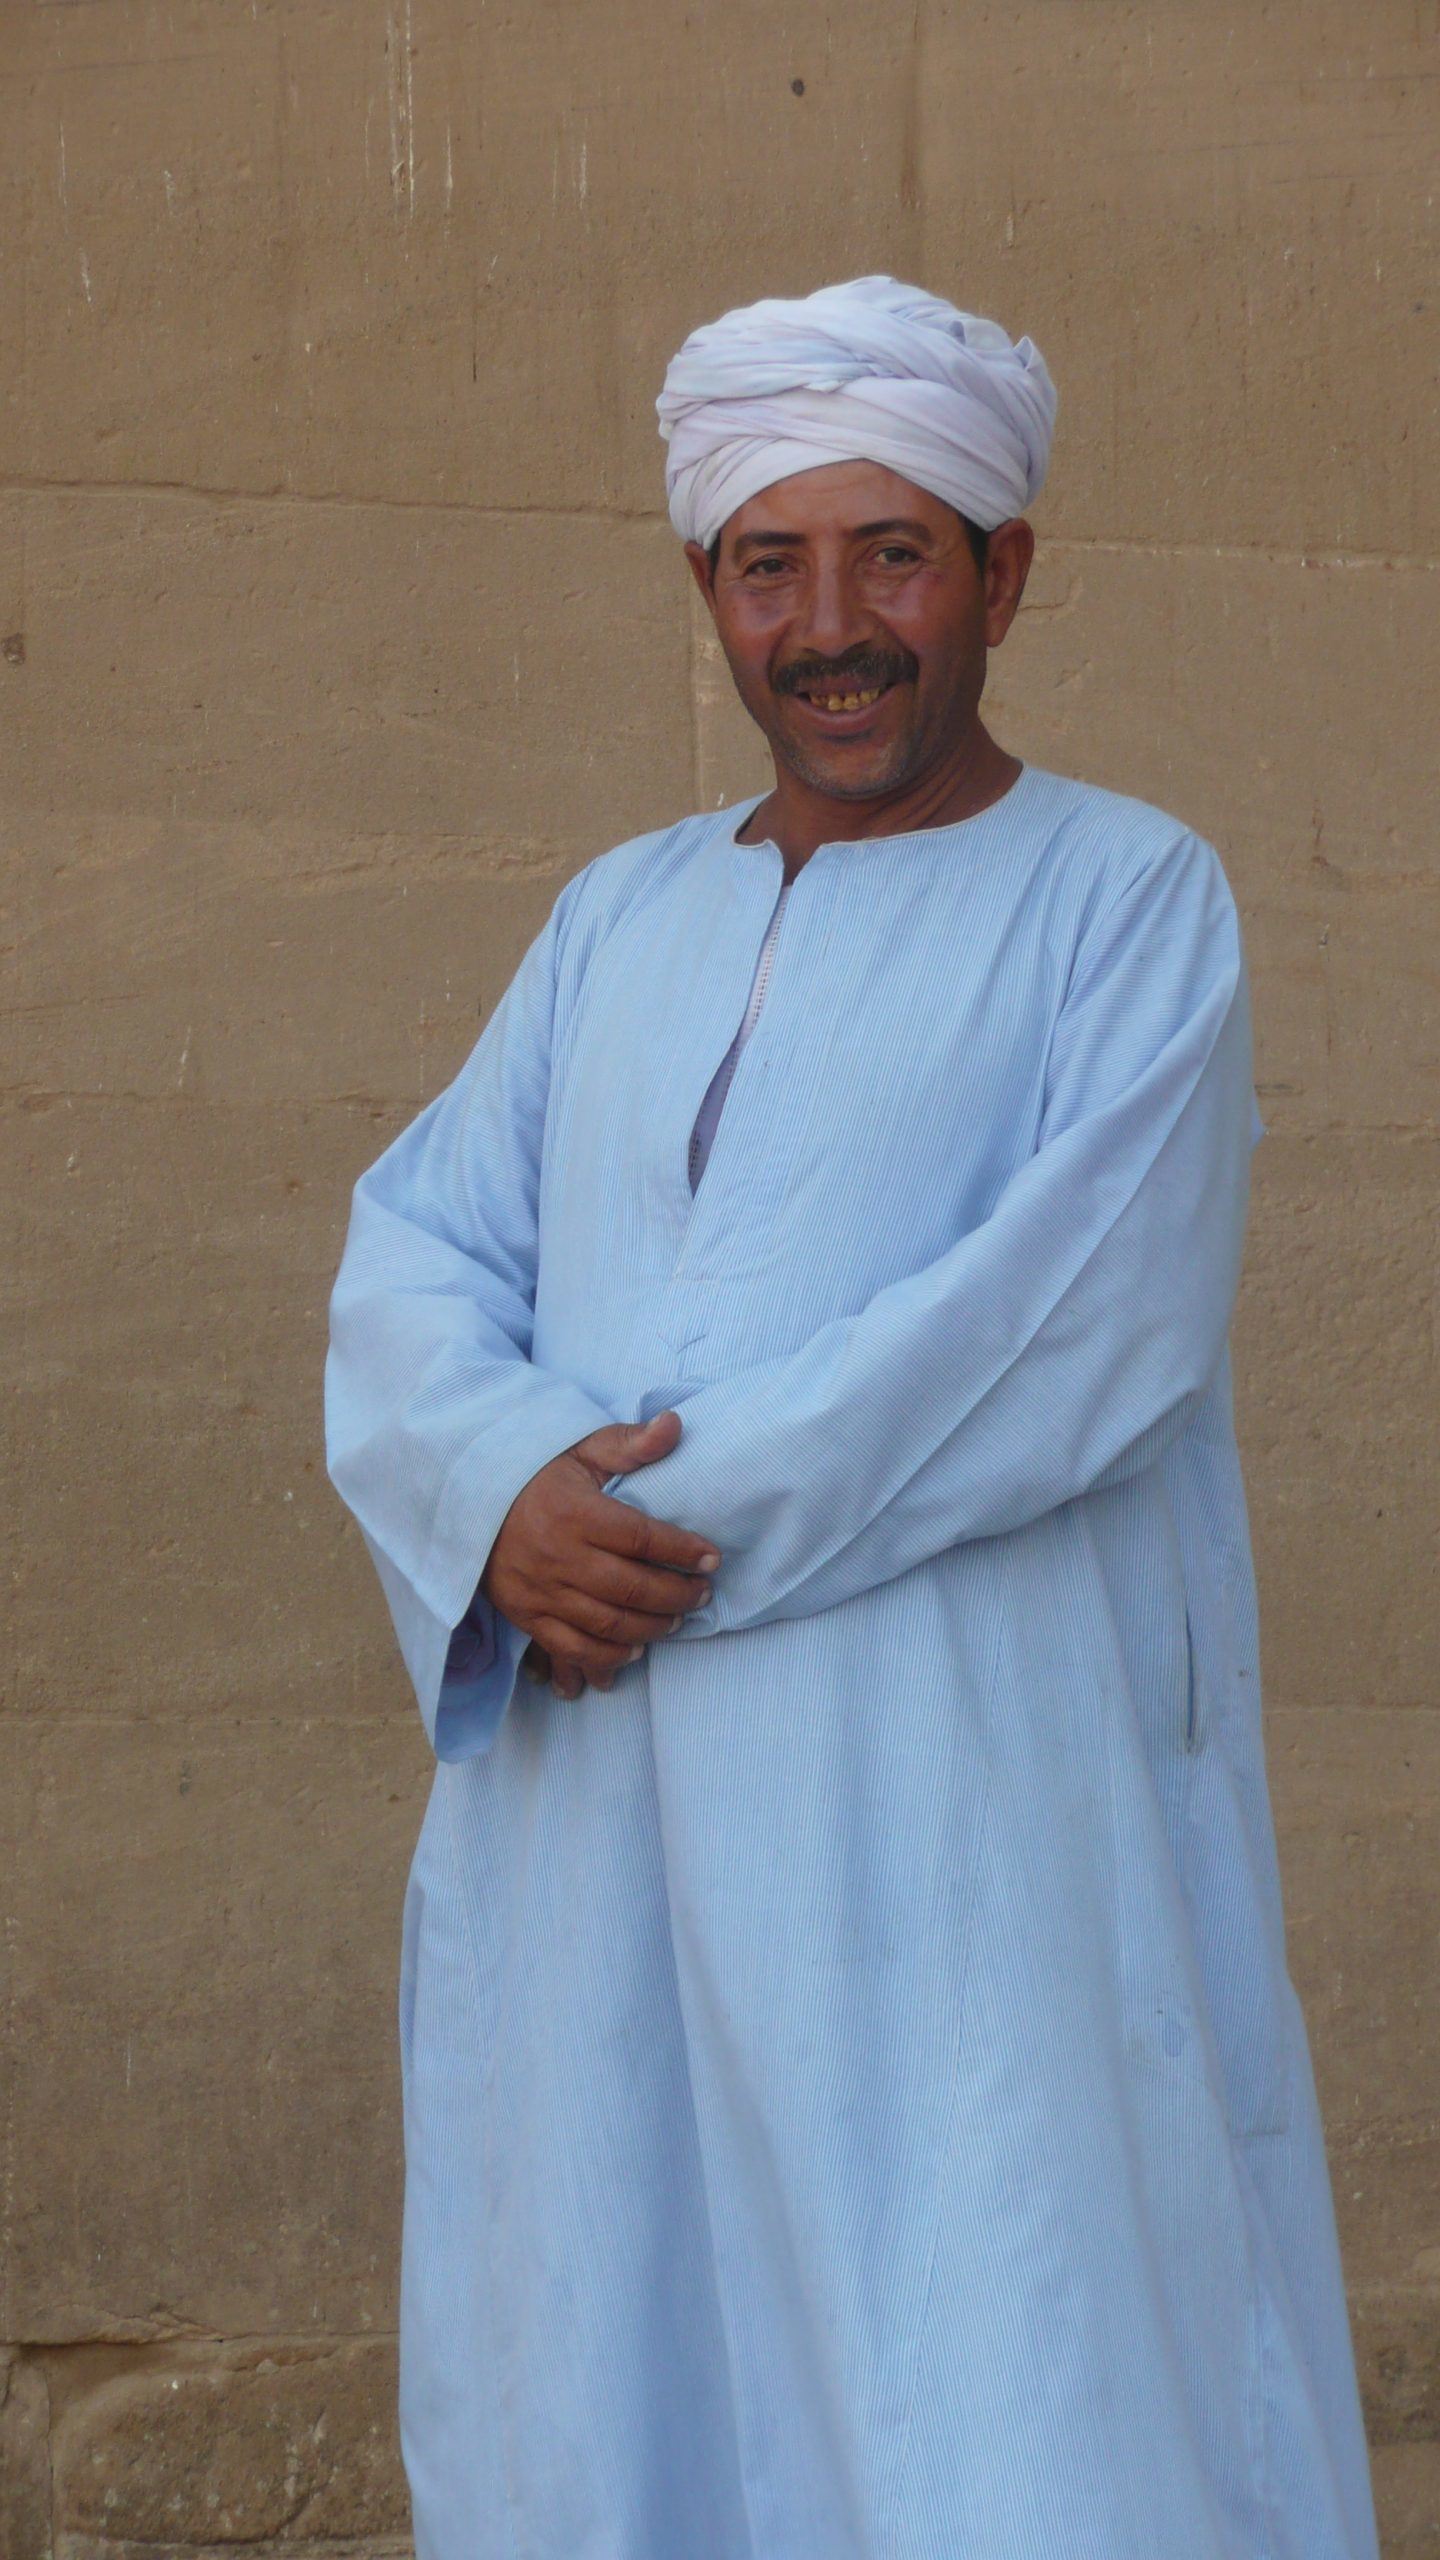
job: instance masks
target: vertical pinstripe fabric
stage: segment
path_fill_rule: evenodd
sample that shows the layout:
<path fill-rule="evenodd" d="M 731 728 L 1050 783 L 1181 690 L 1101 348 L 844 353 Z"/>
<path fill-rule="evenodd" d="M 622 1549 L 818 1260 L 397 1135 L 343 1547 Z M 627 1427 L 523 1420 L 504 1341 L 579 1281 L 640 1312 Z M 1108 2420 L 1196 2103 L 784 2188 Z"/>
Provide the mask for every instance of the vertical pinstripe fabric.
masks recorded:
<path fill-rule="evenodd" d="M 1227 1333 L 1241 1248 L 1254 1113 L 1244 967 L 1233 904 L 1213 850 L 1148 806 L 1029 767 L 994 808 L 956 826 L 821 848 L 794 881 L 698 1186 L 688 1156 L 698 1110 L 742 1020 L 782 880 L 778 849 L 734 842 L 740 810 L 691 819 L 603 855 L 566 887 L 459 1078 L 361 1179 L 334 1302 L 327 1403 L 331 1472 L 369 1541 L 439 1763 L 405 1907 L 402 2018 L 407 2154 L 401 2416 L 423 2560 L 1375 2560 L 1375 2527 L 1306 2033 L 1288 1979 L 1259 1721 L 1255 1595 L 1230 1407 Z M 607 1489 L 720 1545 L 713 1600 L 602 1694 L 515 1693 L 523 1635 L 472 1595 L 505 1510 L 538 1467 L 591 1429 L 676 1406 L 685 1429 L 673 1455 Z"/>

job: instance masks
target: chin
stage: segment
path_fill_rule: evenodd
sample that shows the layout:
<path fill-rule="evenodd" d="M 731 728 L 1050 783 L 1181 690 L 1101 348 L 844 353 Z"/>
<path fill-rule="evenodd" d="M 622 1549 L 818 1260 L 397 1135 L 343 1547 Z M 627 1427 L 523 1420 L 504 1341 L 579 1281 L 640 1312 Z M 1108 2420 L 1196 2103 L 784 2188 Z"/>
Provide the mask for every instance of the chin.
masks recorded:
<path fill-rule="evenodd" d="M 911 759 L 906 755 L 892 751 L 868 759 L 852 753 L 821 760 L 787 751 L 783 759 L 806 786 L 835 800 L 862 800 L 902 786 L 910 777 Z"/>

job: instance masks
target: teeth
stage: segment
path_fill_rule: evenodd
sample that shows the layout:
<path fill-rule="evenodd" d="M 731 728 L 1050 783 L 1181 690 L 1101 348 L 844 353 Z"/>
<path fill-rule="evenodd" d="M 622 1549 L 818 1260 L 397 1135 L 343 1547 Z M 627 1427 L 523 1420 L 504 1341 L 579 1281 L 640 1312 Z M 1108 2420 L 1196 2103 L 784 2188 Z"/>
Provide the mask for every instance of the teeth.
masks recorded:
<path fill-rule="evenodd" d="M 848 710 L 868 706 L 878 699 L 882 688 L 877 687 L 864 691 L 845 695 L 833 694 L 828 697 L 815 697 L 821 706 L 830 711 Z"/>

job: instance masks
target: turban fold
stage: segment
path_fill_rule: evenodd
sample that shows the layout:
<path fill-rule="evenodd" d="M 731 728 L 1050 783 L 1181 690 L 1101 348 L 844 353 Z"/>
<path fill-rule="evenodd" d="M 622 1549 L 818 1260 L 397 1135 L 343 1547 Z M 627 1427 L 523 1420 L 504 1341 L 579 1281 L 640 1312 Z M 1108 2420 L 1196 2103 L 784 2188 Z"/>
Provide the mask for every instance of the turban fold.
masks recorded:
<path fill-rule="evenodd" d="M 667 450 L 666 481 L 670 515 L 677 532 L 708 547 L 731 514 L 759 491 L 793 474 L 842 460 L 865 459 L 882 464 L 949 503 L 987 531 L 1022 512 L 1041 489 L 1049 457 L 1057 396 L 1043 359 L 1028 336 L 1013 342 L 999 325 L 886 276 L 866 276 L 795 299 L 764 299 L 693 331 L 671 361 L 656 405 Z"/>

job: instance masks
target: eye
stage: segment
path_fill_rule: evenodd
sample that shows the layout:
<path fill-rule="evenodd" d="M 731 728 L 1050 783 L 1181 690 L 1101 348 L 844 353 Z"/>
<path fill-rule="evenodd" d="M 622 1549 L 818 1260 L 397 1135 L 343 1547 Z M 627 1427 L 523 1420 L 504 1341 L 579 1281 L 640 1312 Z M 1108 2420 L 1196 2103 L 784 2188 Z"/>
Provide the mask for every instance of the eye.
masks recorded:
<path fill-rule="evenodd" d="M 786 570 L 790 564 L 783 555 L 763 555 L 758 557 L 749 564 L 743 574 L 748 578 L 767 573 Z"/>
<path fill-rule="evenodd" d="M 918 561 L 919 555 L 911 546 L 898 542 L 881 545 L 875 554 L 876 558 L 887 565 L 905 565 Z"/>

